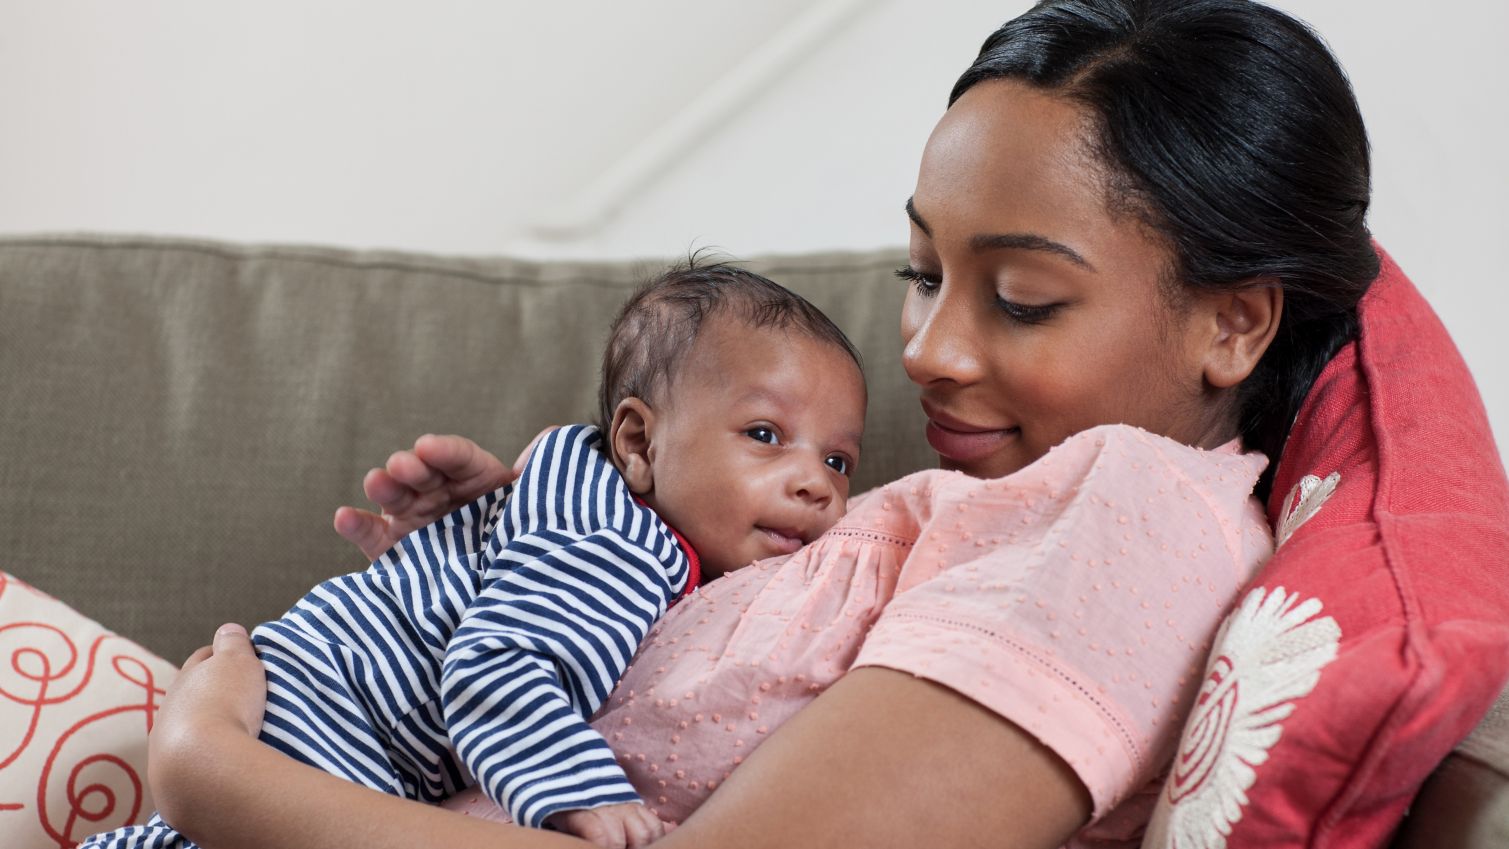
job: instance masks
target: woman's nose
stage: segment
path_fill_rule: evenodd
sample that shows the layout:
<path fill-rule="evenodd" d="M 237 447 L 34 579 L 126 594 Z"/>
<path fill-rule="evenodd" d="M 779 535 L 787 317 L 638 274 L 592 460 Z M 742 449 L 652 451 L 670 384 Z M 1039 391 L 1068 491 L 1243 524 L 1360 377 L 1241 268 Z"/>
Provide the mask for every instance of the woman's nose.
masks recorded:
<path fill-rule="evenodd" d="M 903 312 L 903 366 L 910 379 L 921 387 L 943 381 L 966 385 L 979 381 L 984 371 L 976 330 L 969 314 L 968 306 L 958 294 L 950 294 L 946 288 L 928 300 L 915 295 L 909 297 Z"/>

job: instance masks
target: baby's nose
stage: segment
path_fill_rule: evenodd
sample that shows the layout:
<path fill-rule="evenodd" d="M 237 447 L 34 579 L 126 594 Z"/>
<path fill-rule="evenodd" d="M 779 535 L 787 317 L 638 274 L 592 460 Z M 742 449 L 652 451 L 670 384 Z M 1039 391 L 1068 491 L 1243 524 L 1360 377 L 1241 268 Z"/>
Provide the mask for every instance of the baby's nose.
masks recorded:
<path fill-rule="evenodd" d="M 835 490 L 829 479 L 830 473 L 824 463 L 803 463 L 798 470 L 794 471 L 789 480 L 789 493 L 796 499 L 812 504 L 820 509 L 828 506 L 835 498 Z"/>

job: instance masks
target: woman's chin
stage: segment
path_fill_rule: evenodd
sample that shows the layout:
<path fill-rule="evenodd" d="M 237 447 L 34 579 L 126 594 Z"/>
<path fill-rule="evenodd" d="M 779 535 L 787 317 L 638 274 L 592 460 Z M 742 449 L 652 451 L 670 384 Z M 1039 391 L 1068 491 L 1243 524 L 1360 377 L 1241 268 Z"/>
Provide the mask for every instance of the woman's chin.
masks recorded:
<path fill-rule="evenodd" d="M 1024 460 L 1012 454 L 1008 456 L 999 455 L 967 461 L 963 461 L 939 455 L 939 468 L 952 471 L 957 471 L 972 477 L 987 479 L 1004 477 L 1014 473 L 1030 464 L 1031 460 Z"/>

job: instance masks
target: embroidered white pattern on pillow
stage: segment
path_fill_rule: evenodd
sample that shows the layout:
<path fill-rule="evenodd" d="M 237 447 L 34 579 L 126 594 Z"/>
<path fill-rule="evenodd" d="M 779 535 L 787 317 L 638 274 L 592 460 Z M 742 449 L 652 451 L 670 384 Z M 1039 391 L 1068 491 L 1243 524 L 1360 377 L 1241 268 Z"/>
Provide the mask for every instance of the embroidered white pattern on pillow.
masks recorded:
<path fill-rule="evenodd" d="M 1323 669 L 1336 655 L 1342 631 L 1332 617 L 1318 617 L 1324 605 L 1314 597 L 1301 602 L 1297 593 L 1287 594 L 1282 586 L 1272 590 L 1254 589 L 1221 627 L 1195 707 L 1185 725 L 1178 750 L 1143 844 L 1144 849 L 1223 849 L 1234 825 L 1241 819 L 1256 772 L 1282 734 L 1281 722 L 1294 711 L 1293 701 L 1311 693 Z"/>
<path fill-rule="evenodd" d="M 1323 480 L 1314 475 L 1306 475 L 1286 495 L 1275 537 L 1275 548 L 1280 546 L 1302 525 L 1315 515 L 1335 491 L 1340 480 L 1340 472 L 1332 472 Z"/>

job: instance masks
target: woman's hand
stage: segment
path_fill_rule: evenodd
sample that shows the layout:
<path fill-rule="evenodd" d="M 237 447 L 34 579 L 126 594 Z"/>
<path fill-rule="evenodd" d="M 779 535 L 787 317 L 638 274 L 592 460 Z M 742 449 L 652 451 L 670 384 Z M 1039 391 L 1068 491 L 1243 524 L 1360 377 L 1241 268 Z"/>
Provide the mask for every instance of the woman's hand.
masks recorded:
<path fill-rule="evenodd" d="M 380 508 L 378 513 L 350 506 L 339 507 L 334 516 L 334 527 L 339 534 L 357 546 L 369 560 L 377 558 L 405 535 L 514 480 L 528 454 L 528 448 L 512 470 L 467 437 L 427 434 L 417 439 L 412 449 L 393 453 L 383 468 L 370 469 L 363 481 L 364 495 Z"/>
<path fill-rule="evenodd" d="M 172 684 L 156 716 L 149 739 L 148 776 L 158 806 L 165 819 L 176 824 L 192 804 L 183 791 L 193 787 L 202 741 L 210 735 L 227 734 L 255 738 L 260 732 L 266 700 L 265 670 L 253 649 L 244 627 L 227 623 L 216 632 L 213 646 L 204 647 L 191 654 Z"/>
<path fill-rule="evenodd" d="M 569 836 L 487 822 L 375 791 L 302 764 L 258 740 L 266 698 L 265 672 L 243 627 L 228 624 L 217 631 L 213 645 L 193 653 L 170 688 L 149 739 L 149 781 L 163 819 L 204 849 L 324 849 L 360 845 L 369 849 L 472 849 L 593 849 L 592 845 Z"/>

